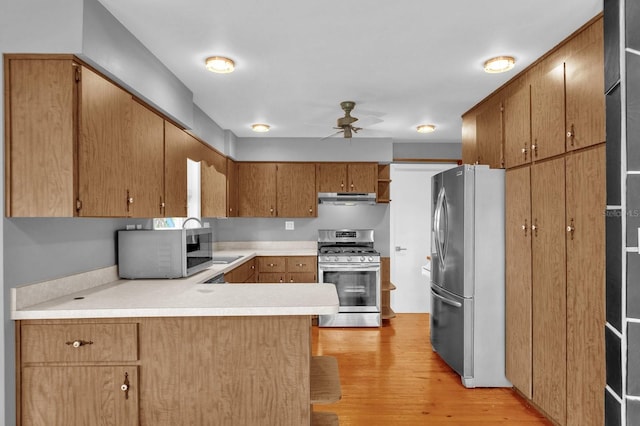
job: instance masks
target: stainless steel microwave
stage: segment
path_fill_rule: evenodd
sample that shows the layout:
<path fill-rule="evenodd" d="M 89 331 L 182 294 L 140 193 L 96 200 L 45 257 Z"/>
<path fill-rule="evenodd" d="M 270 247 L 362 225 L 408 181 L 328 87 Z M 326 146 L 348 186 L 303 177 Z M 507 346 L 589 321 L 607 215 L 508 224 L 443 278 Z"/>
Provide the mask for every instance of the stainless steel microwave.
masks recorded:
<path fill-rule="evenodd" d="M 145 230 L 124 230 L 118 231 L 118 268 L 120 277 L 130 279 L 142 279 L 175 278 L 186 277 L 205 269 L 213 264 L 212 239 L 212 230 L 208 228 L 189 228 L 187 229 Z"/>

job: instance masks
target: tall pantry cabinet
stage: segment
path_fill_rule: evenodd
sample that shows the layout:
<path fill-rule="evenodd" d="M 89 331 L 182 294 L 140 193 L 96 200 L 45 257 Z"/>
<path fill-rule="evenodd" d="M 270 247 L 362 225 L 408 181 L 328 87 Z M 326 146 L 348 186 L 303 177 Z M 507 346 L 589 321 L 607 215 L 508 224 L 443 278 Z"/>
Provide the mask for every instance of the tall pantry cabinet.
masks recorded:
<path fill-rule="evenodd" d="M 605 154 L 603 68 L 603 19 L 599 15 L 464 116 L 462 129 L 475 130 L 463 139 L 463 158 L 476 159 L 482 133 L 477 127 L 489 127 L 483 122 L 486 106 L 500 102 L 502 115 L 495 114 L 494 123 L 503 133 L 495 132 L 494 144 L 502 144 L 506 174 L 506 374 L 516 389 L 557 425 L 604 425 L 605 357 L 604 353 L 605 213 Z"/>

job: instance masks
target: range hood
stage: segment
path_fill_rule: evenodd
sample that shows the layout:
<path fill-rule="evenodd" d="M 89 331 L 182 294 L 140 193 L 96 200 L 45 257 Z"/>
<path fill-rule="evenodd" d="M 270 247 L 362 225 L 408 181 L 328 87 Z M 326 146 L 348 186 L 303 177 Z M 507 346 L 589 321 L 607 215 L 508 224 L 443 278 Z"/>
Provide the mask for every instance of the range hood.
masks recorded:
<path fill-rule="evenodd" d="M 318 200 L 319 204 L 346 205 L 351 205 L 366 204 L 371 205 L 376 204 L 376 193 L 341 193 L 343 192 L 335 193 L 326 193 L 320 192 L 318 195 Z"/>

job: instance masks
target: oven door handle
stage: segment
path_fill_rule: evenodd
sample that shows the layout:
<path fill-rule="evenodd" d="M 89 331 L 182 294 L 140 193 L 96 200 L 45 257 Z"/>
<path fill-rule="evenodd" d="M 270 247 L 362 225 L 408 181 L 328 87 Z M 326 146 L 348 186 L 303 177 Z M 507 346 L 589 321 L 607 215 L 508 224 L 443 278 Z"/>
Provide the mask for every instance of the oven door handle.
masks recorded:
<path fill-rule="evenodd" d="M 353 264 L 337 265 L 333 265 L 329 266 L 319 265 L 319 269 L 323 271 L 364 271 L 380 271 L 380 265 L 372 266 L 357 266 Z"/>

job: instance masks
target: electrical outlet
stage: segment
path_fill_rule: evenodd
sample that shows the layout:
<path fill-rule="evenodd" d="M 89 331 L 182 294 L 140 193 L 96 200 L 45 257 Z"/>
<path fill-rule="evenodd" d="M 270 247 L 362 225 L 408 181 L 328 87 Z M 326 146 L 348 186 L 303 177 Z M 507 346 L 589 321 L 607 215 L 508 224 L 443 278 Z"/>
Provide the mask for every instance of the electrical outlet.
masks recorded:
<path fill-rule="evenodd" d="M 294 221 L 285 221 L 285 230 L 294 230 Z"/>

